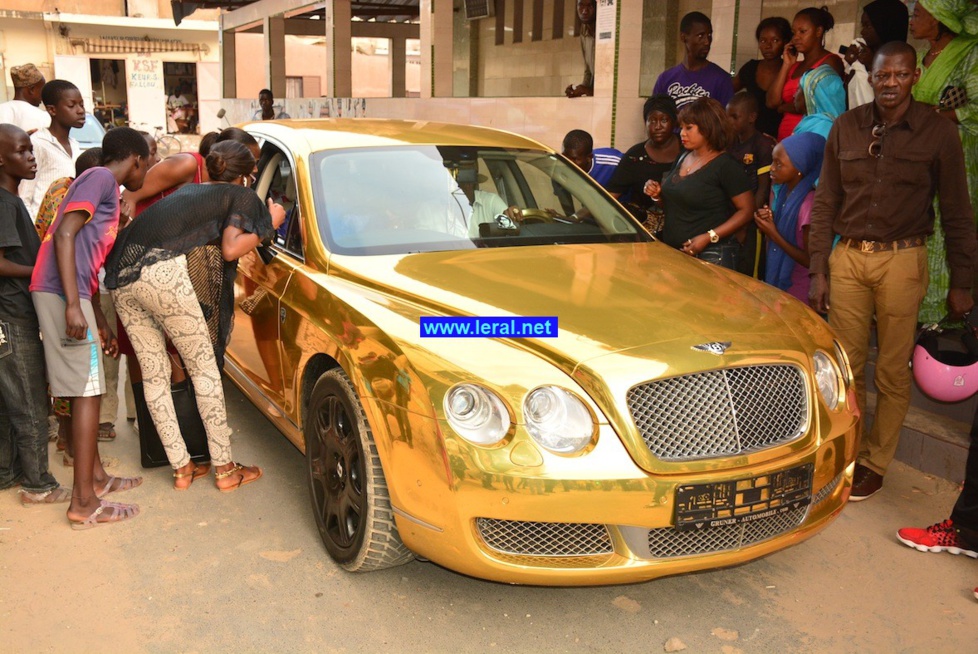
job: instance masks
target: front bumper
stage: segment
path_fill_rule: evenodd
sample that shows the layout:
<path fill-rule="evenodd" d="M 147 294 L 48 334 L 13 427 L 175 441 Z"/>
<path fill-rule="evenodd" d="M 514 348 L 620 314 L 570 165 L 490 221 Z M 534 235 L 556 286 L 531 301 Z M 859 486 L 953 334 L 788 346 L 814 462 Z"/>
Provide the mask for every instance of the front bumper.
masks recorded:
<path fill-rule="evenodd" d="M 397 510 L 397 527 L 406 545 L 422 556 L 464 574 L 509 583 L 544 585 L 593 585 L 636 582 L 679 573 L 736 565 L 801 542 L 829 524 L 841 511 L 850 493 L 858 420 L 848 431 L 803 452 L 790 452 L 762 465 L 675 475 L 651 475 L 635 468 L 627 475 L 596 479 L 536 478 L 512 474 L 487 473 L 455 475 L 448 500 L 436 521 L 423 520 L 402 509 Z M 742 480 L 806 464 L 813 464 L 811 504 L 754 521 L 681 532 L 673 526 L 676 490 L 680 485 Z"/>

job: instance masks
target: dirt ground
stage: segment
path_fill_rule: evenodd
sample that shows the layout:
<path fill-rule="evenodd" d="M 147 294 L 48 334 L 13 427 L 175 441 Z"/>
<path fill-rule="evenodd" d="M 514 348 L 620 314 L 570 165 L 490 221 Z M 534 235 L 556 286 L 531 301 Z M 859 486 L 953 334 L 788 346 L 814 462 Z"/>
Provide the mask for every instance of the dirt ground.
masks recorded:
<path fill-rule="evenodd" d="M 328 561 L 310 515 L 302 456 L 229 385 L 228 394 L 236 459 L 265 467 L 264 480 L 226 496 L 214 489 L 212 477 L 197 482 L 188 493 L 173 493 L 168 469 L 147 470 L 144 485 L 117 498 L 140 503 L 142 514 L 130 522 L 77 533 L 69 529 L 62 507 L 20 508 L 15 491 L 0 492 L 0 641 L 4 652 L 307 652 L 666 651 L 667 644 L 693 652 L 978 652 L 978 603 L 971 594 L 978 581 L 978 560 L 941 554 L 923 554 L 900 545 L 893 536 L 898 526 L 930 524 L 946 517 L 957 493 L 955 486 L 896 464 L 877 498 L 849 506 L 831 527 L 807 542 L 741 567 L 626 586 L 571 589 L 516 587 L 470 579 L 428 563 L 415 562 L 387 571 L 351 576 Z M 103 453 L 123 460 L 116 472 L 138 473 L 138 443 L 123 419 L 118 442 L 104 446 Z M 71 476 L 52 449 L 52 467 L 61 482 L 69 485 Z"/>

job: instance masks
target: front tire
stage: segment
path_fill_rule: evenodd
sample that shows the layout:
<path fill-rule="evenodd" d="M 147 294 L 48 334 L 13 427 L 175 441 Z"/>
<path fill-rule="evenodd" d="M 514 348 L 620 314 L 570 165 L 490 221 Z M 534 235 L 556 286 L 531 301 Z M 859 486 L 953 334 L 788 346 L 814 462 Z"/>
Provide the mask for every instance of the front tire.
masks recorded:
<path fill-rule="evenodd" d="M 372 571 L 408 563 L 414 556 L 401 541 L 395 524 L 386 481 L 374 441 L 361 404 L 349 379 L 342 369 L 335 368 L 323 374 L 315 384 L 306 416 L 304 433 L 307 465 L 313 511 L 322 540 L 331 558 L 348 571 Z"/>

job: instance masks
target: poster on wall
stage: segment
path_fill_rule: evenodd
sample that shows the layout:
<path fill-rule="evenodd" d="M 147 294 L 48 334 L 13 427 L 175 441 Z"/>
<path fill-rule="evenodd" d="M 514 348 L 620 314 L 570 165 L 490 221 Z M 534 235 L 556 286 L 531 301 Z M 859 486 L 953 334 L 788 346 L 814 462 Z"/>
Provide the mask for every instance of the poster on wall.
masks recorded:
<path fill-rule="evenodd" d="M 596 42 L 609 42 L 614 40 L 615 36 L 616 10 L 616 0 L 598 0 L 596 16 Z"/>
<path fill-rule="evenodd" d="M 128 122 L 137 129 L 141 129 L 153 134 L 158 126 L 165 129 L 167 124 L 166 107 L 167 95 L 165 90 L 163 64 L 161 60 L 138 56 L 134 56 L 126 58 L 126 75 L 128 106 Z"/>

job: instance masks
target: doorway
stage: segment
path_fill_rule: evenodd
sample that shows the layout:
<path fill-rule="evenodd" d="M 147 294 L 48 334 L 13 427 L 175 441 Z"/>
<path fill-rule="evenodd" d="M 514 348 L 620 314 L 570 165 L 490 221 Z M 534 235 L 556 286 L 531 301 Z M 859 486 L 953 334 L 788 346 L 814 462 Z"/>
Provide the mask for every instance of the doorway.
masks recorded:
<path fill-rule="evenodd" d="M 198 85 L 196 63 L 164 62 L 163 67 L 165 88 L 167 93 L 167 120 L 168 132 L 175 133 L 199 134 L 199 124 Z"/>
<path fill-rule="evenodd" d="M 89 63 L 92 83 L 93 97 L 93 106 L 92 111 L 97 120 L 107 128 L 119 126 L 124 126 L 128 124 L 128 99 L 124 59 L 100 59 L 92 58 Z"/>

